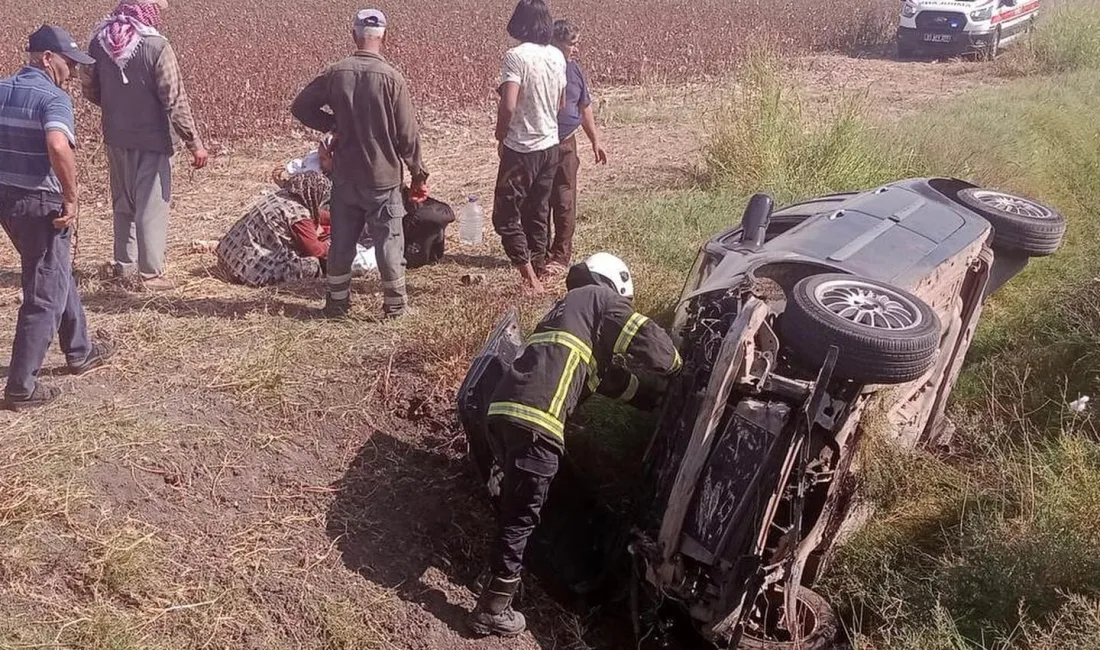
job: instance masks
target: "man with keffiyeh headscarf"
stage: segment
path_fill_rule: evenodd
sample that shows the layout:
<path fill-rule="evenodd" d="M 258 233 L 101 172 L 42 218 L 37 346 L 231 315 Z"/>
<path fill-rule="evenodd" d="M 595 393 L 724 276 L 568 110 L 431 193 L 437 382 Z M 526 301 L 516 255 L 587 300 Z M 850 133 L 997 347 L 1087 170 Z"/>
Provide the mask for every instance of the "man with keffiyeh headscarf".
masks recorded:
<path fill-rule="evenodd" d="M 209 158 L 197 130 L 174 50 L 158 29 L 167 0 L 124 0 L 96 27 L 89 46 L 89 53 L 97 62 L 82 71 L 83 95 L 102 109 L 102 125 L 110 171 L 114 218 L 114 258 L 116 275 L 123 277 L 139 277 L 146 289 L 165 289 L 173 286 L 163 277 L 171 190 L 171 162 L 177 142 L 182 141 L 192 155 L 192 167 L 203 168 Z"/>

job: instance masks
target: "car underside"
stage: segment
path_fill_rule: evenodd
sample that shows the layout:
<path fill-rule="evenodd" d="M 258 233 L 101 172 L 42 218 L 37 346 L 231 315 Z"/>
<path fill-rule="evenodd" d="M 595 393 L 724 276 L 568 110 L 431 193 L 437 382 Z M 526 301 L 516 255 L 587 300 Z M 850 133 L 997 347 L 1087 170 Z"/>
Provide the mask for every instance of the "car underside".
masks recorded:
<path fill-rule="evenodd" d="M 669 388 L 646 452 L 633 509 L 615 516 L 595 505 L 584 517 L 574 501 L 551 494 L 538 548 L 553 549 L 559 563 L 571 547 L 595 573 L 571 584 L 628 583 L 635 634 L 652 639 L 667 629 L 668 611 L 687 617 L 701 637 L 720 648 L 829 648 L 838 627 L 830 605 L 811 589 L 841 542 L 865 520 L 872 508 L 860 498 L 859 448 L 864 437 L 877 434 L 903 450 L 942 446 L 951 435 L 943 414 L 987 297 L 1036 256 L 1052 254 L 1061 243 L 1065 219 L 1043 204 L 954 179 L 908 179 L 862 192 L 825 196 L 775 211 L 766 194 L 752 198 L 739 225 L 706 241 L 687 279 L 671 328 L 685 365 Z M 474 363 L 459 393 L 459 413 L 481 476 L 491 484 L 493 462 L 483 441 L 485 396 L 523 345 L 514 312 L 499 325 Z M 581 540 L 573 546 L 556 544 L 554 537 L 567 530 Z"/>

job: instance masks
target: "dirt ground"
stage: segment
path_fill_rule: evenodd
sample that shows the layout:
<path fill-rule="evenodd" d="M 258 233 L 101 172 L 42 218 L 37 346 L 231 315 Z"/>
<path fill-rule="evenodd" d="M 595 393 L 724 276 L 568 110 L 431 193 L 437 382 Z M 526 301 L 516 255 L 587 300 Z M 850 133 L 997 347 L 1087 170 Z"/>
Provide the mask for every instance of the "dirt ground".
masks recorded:
<path fill-rule="evenodd" d="M 90 326 L 121 349 L 111 367 L 77 380 L 56 372 L 64 361 L 54 350 L 46 369 L 66 395 L 47 410 L 0 416 L 0 648 L 408 648 L 413 649 L 630 647 L 618 623 L 607 624 L 600 613 L 569 612 L 532 584 L 522 605 L 533 625 L 529 633 L 507 642 L 467 638 L 462 621 L 493 523 L 463 456 L 464 444 L 449 406 L 467 363 L 495 319 L 511 304 L 534 316 L 553 298 L 522 299 L 491 228 L 482 247 L 464 247 L 452 240 L 442 264 L 409 274 L 410 293 L 418 314 L 398 324 L 374 321 L 381 301 L 375 279 L 354 282 L 355 319 L 336 324 L 314 318 L 324 291 L 317 280 L 257 291 L 228 284 L 215 275 L 213 254 L 190 251 L 192 242 L 217 238 L 268 185 L 269 171 L 309 148 L 301 134 L 281 140 L 224 147 L 209 169 L 194 173 L 178 166 L 168 258 L 178 288 L 162 294 L 129 293 L 104 280 L 99 267 L 109 259 L 110 225 L 103 159 L 91 144 L 85 154 L 85 196 L 77 265 Z M 598 169 L 583 158 L 580 207 L 616 194 L 658 191 L 691 182 L 710 110 L 722 96 L 721 83 L 668 88 L 600 89 L 597 108 L 612 162 Z M 795 72 L 810 103 L 825 110 L 841 91 L 866 92 L 873 111 L 890 119 L 996 80 L 978 64 L 898 62 L 819 55 L 802 61 Z M 473 192 L 490 208 L 495 166 L 491 110 L 431 118 L 423 136 L 434 196 L 456 205 Z M 0 249 L 0 348 L 10 344 L 19 297 L 18 261 L 10 245 Z M 484 274 L 485 283 L 464 285 L 461 275 Z M 580 241 L 599 224 L 584 223 L 576 235 Z"/>

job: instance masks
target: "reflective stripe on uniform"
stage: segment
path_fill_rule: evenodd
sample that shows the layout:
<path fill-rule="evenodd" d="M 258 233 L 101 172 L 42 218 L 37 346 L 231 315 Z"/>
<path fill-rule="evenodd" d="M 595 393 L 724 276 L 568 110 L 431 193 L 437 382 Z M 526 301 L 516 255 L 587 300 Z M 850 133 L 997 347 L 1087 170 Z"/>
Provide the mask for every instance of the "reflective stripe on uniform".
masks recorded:
<path fill-rule="evenodd" d="M 678 350 L 674 350 L 674 359 L 672 367 L 672 372 L 678 372 L 682 367 L 683 363 L 682 358 Z"/>
<path fill-rule="evenodd" d="M 351 278 L 351 273 L 336 276 L 332 275 L 327 276 L 327 283 L 330 285 L 337 285 L 346 283 L 350 282 Z"/>
<path fill-rule="evenodd" d="M 337 291 L 329 291 L 328 294 L 332 299 L 337 300 L 342 300 L 346 299 L 350 297 L 350 290 L 348 289 Z"/>
<path fill-rule="evenodd" d="M 638 313 L 634 313 L 629 318 L 627 322 L 623 327 L 617 339 L 613 350 L 615 355 L 625 354 L 634 338 L 642 326 L 649 321 L 648 317 Z"/>
<path fill-rule="evenodd" d="M 595 360 L 590 346 L 578 337 L 568 332 L 556 330 L 535 333 L 527 339 L 527 344 L 549 343 L 563 345 L 579 356 L 580 360 L 584 362 L 588 370 L 588 386 L 591 391 L 595 392 L 601 382 L 598 373 L 598 366 Z M 566 373 L 568 377 L 572 373 Z"/>
<path fill-rule="evenodd" d="M 591 366 L 593 362 L 593 357 L 591 347 L 578 337 L 568 332 L 562 331 L 545 331 L 536 333 L 528 338 L 528 344 L 543 343 L 555 343 L 564 345 L 580 355 L 585 364 Z"/>
<path fill-rule="evenodd" d="M 487 412 L 487 416 L 502 416 L 511 417 L 535 425 L 540 429 L 548 432 L 564 441 L 564 425 L 561 420 L 546 412 L 526 405 L 513 402 L 497 402 L 491 404 Z"/>
<path fill-rule="evenodd" d="M 628 402 L 634 398 L 640 385 L 638 378 L 633 373 L 630 377 L 629 384 L 625 391 L 620 395 L 618 399 L 623 402 Z"/>
<path fill-rule="evenodd" d="M 560 419 L 564 406 L 565 401 L 581 360 L 581 356 L 575 351 L 571 350 L 554 396 L 550 404 L 549 412 L 555 417 Z"/>
<path fill-rule="evenodd" d="M 404 277 L 402 277 L 391 281 L 383 280 L 379 283 L 383 289 L 404 289 L 406 286 L 406 281 Z"/>

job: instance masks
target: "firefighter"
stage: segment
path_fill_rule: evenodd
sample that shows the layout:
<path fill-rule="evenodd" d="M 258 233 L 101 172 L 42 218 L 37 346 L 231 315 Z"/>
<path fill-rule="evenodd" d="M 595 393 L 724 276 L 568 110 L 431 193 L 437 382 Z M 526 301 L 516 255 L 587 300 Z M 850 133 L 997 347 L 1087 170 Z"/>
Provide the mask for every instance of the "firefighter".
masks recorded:
<path fill-rule="evenodd" d="M 569 268 L 566 280 L 567 294 L 544 316 L 511 368 L 497 385 L 488 412 L 489 441 L 496 461 L 503 471 L 499 502 L 499 531 L 489 557 L 489 579 L 468 619 L 470 630 L 479 635 L 517 636 L 526 629 L 525 617 L 510 606 L 520 583 L 520 574 L 526 543 L 539 522 L 541 510 L 565 448 L 564 425 L 579 404 L 595 392 L 644 408 L 655 406 L 667 379 L 681 368 L 681 358 L 667 332 L 632 307 L 633 281 L 624 261 L 609 253 L 598 253 Z"/>

